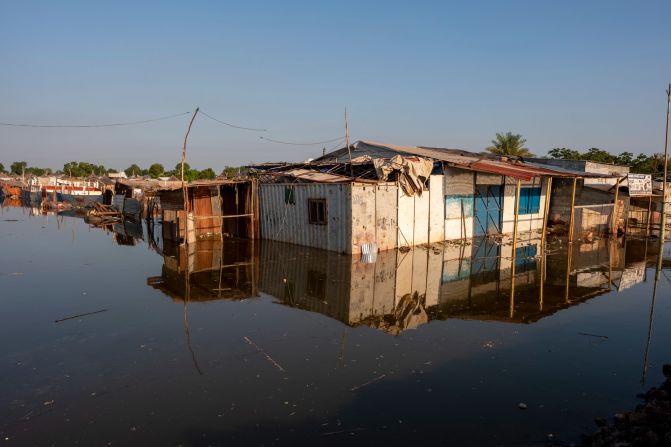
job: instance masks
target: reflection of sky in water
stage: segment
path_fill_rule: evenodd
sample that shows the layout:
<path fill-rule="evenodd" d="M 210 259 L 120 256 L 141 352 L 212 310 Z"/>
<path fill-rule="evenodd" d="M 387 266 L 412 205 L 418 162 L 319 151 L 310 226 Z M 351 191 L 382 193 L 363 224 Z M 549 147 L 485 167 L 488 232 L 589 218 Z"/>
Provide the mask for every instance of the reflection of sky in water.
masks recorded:
<path fill-rule="evenodd" d="M 81 219 L 51 216 L 30 217 L 22 208 L 3 208 L 0 217 L 0 280 L 2 307 L 0 330 L 0 432 L 18 445 L 46 443 L 188 445 L 269 443 L 417 442 L 486 445 L 542 442 L 549 432 L 569 440 L 582 431 L 591 431 L 591 419 L 635 406 L 640 384 L 654 271 L 654 247 L 632 241 L 624 247 L 602 241 L 574 247 L 567 287 L 566 252 L 555 245 L 543 264 L 532 241 L 522 241 L 517 253 L 515 299 L 510 300 L 511 247 L 481 240 L 470 246 L 448 245 L 438 249 L 380 253 L 375 264 L 320 251 L 260 241 L 253 245 L 231 241 L 198 243 L 189 257 L 177 247 L 165 247 L 163 258 L 141 241 L 134 246 L 111 243 L 113 234 L 87 227 Z M 660 279 L 646 388 L 661 381 L 661 364 L 671 358 L 670 334 L 669 274 L 666 270 Z M 100 313 L 54 324 L 55 319 L 104 309 Z M 529 405 L 525 412 L 516 407 L 521 401 Z M 127 244 L 134 239 L 115 237 Z M 647 273 L 642 261 L 649 256 Z"/>

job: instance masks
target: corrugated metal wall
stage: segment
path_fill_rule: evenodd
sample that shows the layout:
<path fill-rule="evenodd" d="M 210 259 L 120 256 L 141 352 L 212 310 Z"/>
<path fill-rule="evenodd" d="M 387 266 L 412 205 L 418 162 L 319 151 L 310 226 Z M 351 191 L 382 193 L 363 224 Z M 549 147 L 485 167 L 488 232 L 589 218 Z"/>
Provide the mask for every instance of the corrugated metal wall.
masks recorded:
<path fill-rule="evenodd" d="M 351 253 L 352 245 L 351 186 L 347 184 L 296 183 L 292 184 L 259 184 L 261 236 L 263 238 L 329 250 L 344 253 Z M 327 225 L 313 224 L 309 223 L 308 199 L 326 199 Z M 286 200 L 289 188 L 293 190 L 293 202 Z"/>

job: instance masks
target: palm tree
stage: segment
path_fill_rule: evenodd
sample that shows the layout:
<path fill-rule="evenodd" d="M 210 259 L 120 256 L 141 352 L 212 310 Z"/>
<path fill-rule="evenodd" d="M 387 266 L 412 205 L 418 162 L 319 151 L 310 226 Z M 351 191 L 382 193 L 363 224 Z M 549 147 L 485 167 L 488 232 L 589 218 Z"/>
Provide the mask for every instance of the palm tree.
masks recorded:
<path fill-rule="evenodd" d="M 494 154 L 506 156 L 529 157 L 533 155 L 528 148 L 524 147 L 526 140 L 519 134 L 513 134 L 510 131 L 504 134 L 498 132 L 495 139 L 490 142 L 493 144 L 485 149 Z"/>

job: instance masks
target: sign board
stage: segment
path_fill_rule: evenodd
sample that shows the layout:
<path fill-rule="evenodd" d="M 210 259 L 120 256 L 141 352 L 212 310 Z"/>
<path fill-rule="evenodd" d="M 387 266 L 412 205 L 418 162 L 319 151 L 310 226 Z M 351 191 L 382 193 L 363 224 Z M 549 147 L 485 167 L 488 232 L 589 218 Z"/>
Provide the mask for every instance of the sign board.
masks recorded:
<path fill-rule="evenodd" d="M 629 195 L 631 196 L 652 195 L 652 183 L 651 174 L 633 174 L 629 173 L 627 177 L 628 186 L 629 190 Z"/>

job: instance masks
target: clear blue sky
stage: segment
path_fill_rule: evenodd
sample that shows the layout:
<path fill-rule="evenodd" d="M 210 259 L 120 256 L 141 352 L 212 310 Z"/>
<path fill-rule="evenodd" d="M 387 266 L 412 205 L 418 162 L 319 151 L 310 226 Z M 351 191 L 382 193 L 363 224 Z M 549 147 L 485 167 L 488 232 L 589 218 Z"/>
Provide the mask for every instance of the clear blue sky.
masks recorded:
<path fill-rule="evenodd" d="M 401 144 L 442 146 L 481 151 L 499 130 L 524 134 L 532 151 L 542 155 L 554 147 L 589 148 L 650 153 L 662 151 L 665 104 L 664 90 L 671 79 L 671 1 L 560 1 L 366 2 L 276 1 L 175 2 L 20 1 L 0 0 L 0 121 L 51 124 L 84 124 L 137 120 L 185 112 L 198 106 L 216 118 L 245 126 L 269 128 L 266 137 L 292 141 L 320 141 L 343 135 L 343 109 L 348 107 L 352 137 Z M 41 129 L 0 127 L 0 163 L 25 160 L 34 165 L 59 168 L 68 160 L 85 160 L 123 169 L 134 161 L 143 166 L 155 161 L 171 167 L 178 161 L 188 116 L 148 125 L 98 129 Z M 231 129 L 199 116 L 194 126 L 189 147 L 189 162 L 198 168 L 274 160 L 299 160 L 321 153 L 321 146 L 285 146 L 259 140 L 260 134 Z"/>

